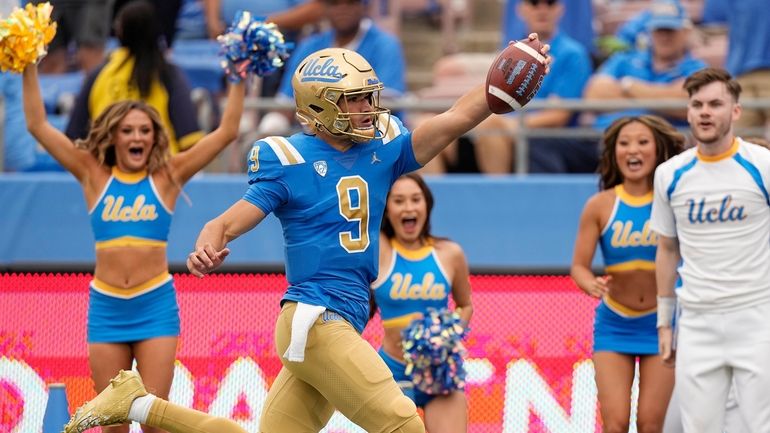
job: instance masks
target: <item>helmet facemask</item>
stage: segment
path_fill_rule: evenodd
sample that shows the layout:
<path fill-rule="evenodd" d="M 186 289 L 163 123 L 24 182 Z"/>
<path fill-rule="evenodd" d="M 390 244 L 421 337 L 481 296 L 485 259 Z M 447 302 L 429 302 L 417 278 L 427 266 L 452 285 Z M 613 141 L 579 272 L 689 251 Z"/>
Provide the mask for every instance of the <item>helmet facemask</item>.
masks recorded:
<path fill-rule="evenodd" d="M 355 142 L 359 143 L 369 141 L 378 137 L 377 135 L 380 117 L 381 114 L 389 114 L 389 110 L 381 108 L 379 104 L 380 96 L 382 85 L 378 84 L 375 89 L 367 87 L 356 90 L 350 90 L 342 91 L 337 100 L 336 104 L 339 110 L 332 125 L 333 131 L 328 131 L 334 135 L 338 135 L 343 134 L 348 136 Z M 371 112 L 351 112 L 348 107 L 348 98 L 357 96 L 362 95 L 369 99 L 369 103 L 372 108 Z M 370 127 L 364 129 L 356 128 L 353 122 L 352 116 L 370 116 L 372 121 Z M 326 97 L 333 98 L 341 92 L 336 89 L 326 89 Z"/>

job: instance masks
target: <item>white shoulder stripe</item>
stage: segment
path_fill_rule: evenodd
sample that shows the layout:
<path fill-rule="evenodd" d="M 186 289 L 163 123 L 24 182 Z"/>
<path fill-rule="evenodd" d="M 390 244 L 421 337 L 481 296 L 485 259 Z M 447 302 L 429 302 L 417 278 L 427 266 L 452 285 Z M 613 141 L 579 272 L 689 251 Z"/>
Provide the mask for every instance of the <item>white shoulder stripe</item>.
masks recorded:
<path fill-rule="evenodd" d="M 285 137 L 274 136 L 263 139 L 272 149 L 278 158 L 282 165 L 292 165 L 306 162 L 298 151 Z"/>
<path fill-rule="evenodd" d="M 156 187 L 153 179 L 152 174 L 148 176 L 151 188 L 156 197 L 158 201 L 164 209 L 168 214 L 173 215 L 174 213 L 169 206 L 166 205 L 162 197 Z"/>
<path fill-rule="evenodd" d="M 98 198 L 94 203 L 89 211 L 88 210 L 89 215 L 93 213 L 96 209 L 104 197 L 114 179 L 114 175 L 111 175 Z"/>
<path fill-rule="evenodd" d="M 386 114 L 382 114 L 379 116 L 378 129 L 382 136 L 382 141 L 383 145 L 388 143 L 400 135 L 401 135 L 401 130 L 398 123 L 392 115 Z M 387 119 L 387 122 L 383 121 Z"/>

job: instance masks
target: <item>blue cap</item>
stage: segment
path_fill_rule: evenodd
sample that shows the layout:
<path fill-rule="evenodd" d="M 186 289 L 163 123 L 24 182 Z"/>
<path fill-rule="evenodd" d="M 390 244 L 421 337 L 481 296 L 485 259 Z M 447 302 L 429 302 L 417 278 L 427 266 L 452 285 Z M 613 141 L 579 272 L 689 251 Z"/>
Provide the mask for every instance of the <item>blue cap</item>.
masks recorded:
<path fill-rule="evenodd" d="M 659 29 L 673 29 L 677 30 L 690 26 L 690 21 L 684 8 L 678 0 L 656 0 L 651 5 L 649 10 L 650 16 L 646 26 L 648 31 L 653 31 Z"/>

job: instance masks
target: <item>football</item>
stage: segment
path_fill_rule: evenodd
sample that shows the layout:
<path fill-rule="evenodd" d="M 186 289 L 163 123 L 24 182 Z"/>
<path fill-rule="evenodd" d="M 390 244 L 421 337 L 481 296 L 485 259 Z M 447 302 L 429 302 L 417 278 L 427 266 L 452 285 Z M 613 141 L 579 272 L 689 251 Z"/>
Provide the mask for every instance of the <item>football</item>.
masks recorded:
<path fill-rule="evenodd" d="M 486 82 L 486 98 L 488 106 L 493 113 L 500 114 L 508 113 L 519 109 L 529 102 L 539 90 L 546 73 L 545 57 L 540 51 L 543 45 L 539 40 L 531 40 L 527 39 L 511 43 L 498 55 L 488 71 Z"/>

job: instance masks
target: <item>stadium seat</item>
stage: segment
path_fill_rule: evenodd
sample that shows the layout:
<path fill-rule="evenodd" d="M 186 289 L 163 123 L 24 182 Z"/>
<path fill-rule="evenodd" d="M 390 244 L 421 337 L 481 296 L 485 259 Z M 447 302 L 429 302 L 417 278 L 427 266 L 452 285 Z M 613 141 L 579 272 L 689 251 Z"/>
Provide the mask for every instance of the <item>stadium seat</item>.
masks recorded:
<path fill-rule="evenodd" d="M 445 56 L 437 61 L 433 69 L 433 85 L 418 91 L 418 97 L 423 98 L 456 98 L 462 95 L 475 86 L 483 82 L 489 67 L 497 53 L 460 53 Z"/>
<path fill-rule="evenodd" d="M 40 74 L 39 76 L 41 91 L 46 109 L 47 113 L 51 114 L 56 113 L 68 113 L 71 109 L 75 99 L 80 90 L 85 77 L 84 72 L 73 72 L 61 74 Z"/>
<path fill-rule="evenodd" d="M 189 81 L 192 88 L 204 88 L 214 95 L 221 93 L 224 89 L 224 73 L 219 63 L 220 59 L 219 54 L 220 46 L 218 42 L 214 40 L 206 39 L 197 40 L 193 39 L 187 40 L 182 39 L 175 41 L 171 54 L 171 61 L 181 68 L 185 73 Z"/>

